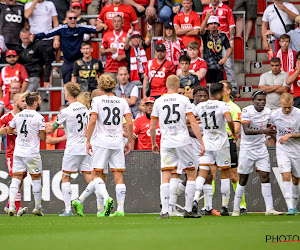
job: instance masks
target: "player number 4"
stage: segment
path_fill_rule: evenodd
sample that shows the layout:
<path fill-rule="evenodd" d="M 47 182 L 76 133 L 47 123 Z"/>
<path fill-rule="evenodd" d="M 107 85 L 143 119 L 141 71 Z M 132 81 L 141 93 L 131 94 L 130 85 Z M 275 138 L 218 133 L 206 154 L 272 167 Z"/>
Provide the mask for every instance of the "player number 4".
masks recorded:
<path fill-rule="evenodd" d="M 28 134 L 26 120 L 24 120 L 21 127 L 20 133 L 25 134 L 25 136 L 26 138 Z"/>

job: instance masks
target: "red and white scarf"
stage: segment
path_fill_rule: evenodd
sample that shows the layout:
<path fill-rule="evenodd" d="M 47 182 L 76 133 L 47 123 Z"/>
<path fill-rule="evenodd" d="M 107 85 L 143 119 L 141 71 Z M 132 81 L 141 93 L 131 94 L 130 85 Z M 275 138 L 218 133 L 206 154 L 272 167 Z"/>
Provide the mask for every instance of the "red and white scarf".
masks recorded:
<path fill-rule="evenodd" d="M 143 74 L 146 66 L 147 60 L 146 53 L 144 49 L 139 47 L 136 49 L 135 50 L 134 46 L 131 46 L 130 57 L 130 81 L 140 81 L 140 78 L 138 73 Z"/>
<path fill-rule="evenodd" d="M 288 51 L 288 56 L 287 61 L 288 65 L 286 66 L 288 66 L 287 70 L 289 70 L 286 72 L 290 73 L 289 72 L 294 69 L 294 63 L 295 65 L 294 58 L 293 50 L 289 48 Z M 284 68 L 282 54 L 283 54 L 281 49 L 279 49 L 279 51 L 277 53 L 277 57 L 280 58 L 281 62 L 282 62 L 281 65 L 281 70 L 285 71 Z"/>

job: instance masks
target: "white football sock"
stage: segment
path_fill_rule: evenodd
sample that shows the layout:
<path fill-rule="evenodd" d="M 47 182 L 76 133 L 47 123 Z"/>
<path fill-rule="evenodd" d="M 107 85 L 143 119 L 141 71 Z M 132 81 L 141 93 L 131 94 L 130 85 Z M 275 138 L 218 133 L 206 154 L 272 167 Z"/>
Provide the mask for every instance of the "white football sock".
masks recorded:
<path fill-rule="evenodd" d="M 185 198 L 185 209 L 187 212 L 191 212 L 192 211 L 193 199 L 195 194 L 196 186 L 196 181 L 187 181 L 186 187 Z"/>
<path fill-rule="evenodd" d="M 33 180 L 32 182 L 33 186 L 32 190 L 35 201 L 35 206 L 36 208 L 40 208 L 41 207 L 42 193 L 41 179 L 39 180 Z"/>
<path fill-rule="evenodd" d="M 273 204 L 273 200 L 271 188 L 271 184 L 269 183 L 262 183 L 261 186 L 262 190 L 262 194 L 264 198 L 266 209 L 266 211 L 268 211 L 273 208 L 274 208 Z"/>
<path fill-rule="evenodd" d="M 288 210 L 291 209 L 293 209 L 293 205 L 292 190 L 292 183 L 289 181 L 283 181 L 282 186 L 283 191 L 283 195 L 285 199 Z"/>
<path fill-rule="evenodd" d="M 205 197 L 205 202 L 206 210 L 209 211 L 212 209 L 212 202 L 213 192 L 213 188 L 211 184 L 206 184 L 203 186 L 203 190 Z"/>
<path fill-rule="evenodd" d="M 171 178 L 170 181 L 170 191 L 169 208 L 169 212 L 173 211 L 175 208 L 175 206 L 177 202 L 179 186 L 180 179 L 176 178 Z"/>
<path fill-rule="evenodd" d="M 71 184 L 70 182 L 64 182 L 66 183 L 62 183 L 62 192 L 63 198 L 65 205 L 65 212 L 68 213 L 71 211 L 71 197 L 72 193 Z"/>
<path fill-rule="evenodd" d="M 79 195 L 78 201 L 79 199 L 80 203 L 84 203 L 84 202 L 91 194 L 95 192 L 95 185 L 93 181 L 91 181 L 87 186 L 80 196 Z"/>
<path fill-rule="evenodd" d="M 199 200 L 201 192 L 202 192 L 203 186 L 205 182 L 205 179 L 203 177 L 199 176 L 196 179 L 196 189 L 195 194 L 193 199 L 197 201 Z"/>
<path fill-rule="evenodd" d="M 221 187 L 222 203 L 222 207 L 224 207 L 228 208 L 229 201 L 230 197 L 230 178 L 226 179 L 221 179 Z"/>
<path fill-rule="evenodd" d="M 185 188 L 186 188 L 180 180 L 178 192 L 178 197 L 179 197 L 183 194 L 185 193 Z"/>
<path fill-rule="evenodd" d="M 116 187 L 116 195 L 118 207 L 117 210 L 119 212 L 124 212 L 124 205 L 126 193 L 126 188 L 125 184 L 117 184 Z"/>
<path fill-rule="evenodd" d="M 234 200 L 234 210 L 236 211 L 240 211 L 240 204 L 243 196 L 245 192 L 245 186 L 242 186 L 238 183 L 236 188 Z"/>
<path fill-rule="evenodd" d="M 109 195 L 107 191 L 106 186 L 103 180 L 99 177 L 95 178 L 93 182 L 94 182 L 96 191 L 98 193 L 104 198 L 104 201 L 105 203 L 109 196 Z"/>
<path fill-rule="evenodd" d="M 19 188 L 21 182 L 22 181 L 16 178 L 12 178 L 12 180 L 9 191 L 9 196 L 10 206 L 15 206 L 15 201 Z"/>
<path fill-rule="evenodd" d="M 101 213 L 102 212 L 104 211 L 104 199 L 100 194 L 95 191 L 95 192 L 97 199 L 97 211 Z"/>
<path fill-rule="evenodd" d="M 15 200 L 16 201 L 21 201 L 21 194 L 22 193 L 18 192 L 16 197 Z"/>
<path fill-rule="evenodd" d="M 162 214 L 164 214 L 168 212 L 169 201 L 170 195 L 170 184 L 168 183 L 164 183 L 160 185 L 160 195 L 162 207 Z"/>
<path fill-rule="evenodd" d="M 299 188 L 299 183 L 298 185 L 294 185 L 293 183 L 292 188 L 293 195 L 292 193 L 293 201 L 293 207 L 296 208 L 298 203 L 300 191 Z"/>

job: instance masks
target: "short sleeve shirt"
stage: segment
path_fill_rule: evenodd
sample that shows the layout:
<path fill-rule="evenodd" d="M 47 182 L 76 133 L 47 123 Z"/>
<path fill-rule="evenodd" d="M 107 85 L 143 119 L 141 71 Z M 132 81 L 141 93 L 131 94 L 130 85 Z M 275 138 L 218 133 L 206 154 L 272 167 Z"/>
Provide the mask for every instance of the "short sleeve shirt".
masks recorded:
<path fill-rule="evenodd" d="M 299 74 L 293 84 L 293 86 L 294 98 L 300 96 L 300 76 Z M 296 71 L 296 69 L 292 70 L 289 74 L 289 76 L 294 74 Z M 286 80 L 283 85 L 283 86 L 287 86 L 290 87 L 290 85 L 287 85 L 286 82 Z"/>

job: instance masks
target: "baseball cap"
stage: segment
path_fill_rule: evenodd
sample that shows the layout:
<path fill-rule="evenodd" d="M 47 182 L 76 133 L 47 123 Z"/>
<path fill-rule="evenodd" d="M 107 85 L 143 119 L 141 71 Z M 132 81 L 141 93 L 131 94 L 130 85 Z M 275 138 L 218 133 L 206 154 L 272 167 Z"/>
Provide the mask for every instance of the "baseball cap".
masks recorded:
<path fill-rule="evenodd" d="M 131 36 L 130 38 L 138 37 L 142 37 L 140 32 L 138 31 L 134 31 Z"/>
<path fill-rule="evenodd" d="M 155 102 L 155 98 L 153 97 L 147 97 L 145 100 L 145 104 L 148 103 L 154 103 Z"/>
<path fill-rule="evenodd" d="M 161 44 L 157 44 L 155 48 L 156 51 L 166 51 L 166 49 L 165 45 L 160 43 Z"/>
<path fill-rule="evenodd" d="M 15 50 L 8 50 L 6 54 L 6 57 L 11 55 L 16 56 L 17 56 L 17 54 Z"/>
<path fill-rule="evenodd" d="M 221 24 L 219 22 L 219 18 L 215 16 L 210 16 L 207 22 L 207 24 L 216 23 Z"/>
<path fill-rule="evenodd" d="M 164 28 L 166 29 L 169 28 L 174 29 L 174 26 L 172 22 L 168 21 L 167 20 L 164 24 Z"/>
<path fill-rule="evenodd" d="M 71 4 L 71 8 L 77 7 L 82 8 L 82 6 L 80 2 L 74 2 Z"/>

